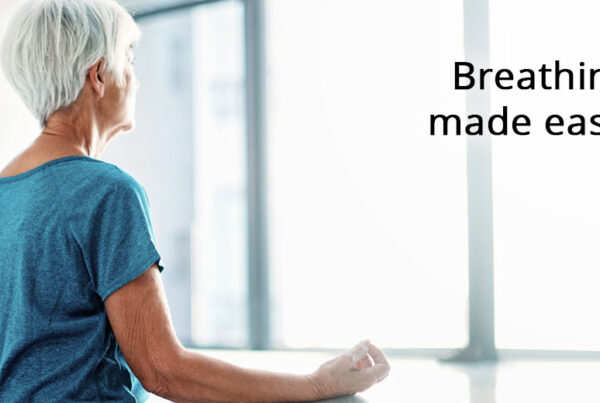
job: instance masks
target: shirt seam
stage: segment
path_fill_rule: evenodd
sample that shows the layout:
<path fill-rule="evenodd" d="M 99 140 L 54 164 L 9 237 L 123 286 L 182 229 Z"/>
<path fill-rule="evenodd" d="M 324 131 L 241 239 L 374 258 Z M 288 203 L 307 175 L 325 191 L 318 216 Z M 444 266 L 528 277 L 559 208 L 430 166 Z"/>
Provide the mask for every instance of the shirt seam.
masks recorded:
<path fill-rule="evenodd" d="M 66 214 L 64 210 L 65 203 L 60 203 L 59 211 L 63 214 L 60 215 L 67 228 L 65 231 L 70 237 L 77 245 L 82 252 L 82 256 L 86 270 L 89 280 L 92 285 L 93 289 L 97 289 L 93 278 L 90 272 L 89 263 L 87 260 L 86 256 L 81 245 L 76 237 L 71 225 L 71 219 Z M 55 202 L 59 202 L 61 198 L 63 200 L 61 193 L 60 188 L 57 183 L 53 173 L 51 171 L 47 171 L 55 188 L 55 196 L 56 194 Z"/>
<path fill-rule="evenodd" d="M 62 163 L 76 160 L 94 162 L 106 163 L 105 161 L 97 160 L 90 157 L 77 155 L 75 156 L 71 156 L 63 157 L 49 161 L 43 164 L 29 170 L 16 175 L 11 176 L 7 177 L 0 177 L 0 185 L 4 183 L 10 183 L 19 181 L 27 178 L 37 173 L 45 172 L 49 167 Z"/>

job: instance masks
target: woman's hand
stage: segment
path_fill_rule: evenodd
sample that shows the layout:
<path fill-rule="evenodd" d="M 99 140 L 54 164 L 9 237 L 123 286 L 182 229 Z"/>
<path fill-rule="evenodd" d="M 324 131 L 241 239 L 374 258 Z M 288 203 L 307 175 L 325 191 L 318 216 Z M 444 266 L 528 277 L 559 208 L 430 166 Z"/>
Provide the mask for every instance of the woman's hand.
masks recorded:
<path fill-rule="evenodd" d="M 374 384 L 384 379 L 389 374 L 390 366 L 385 356 L 382 351 L 367 340 L 364 340 L 351 349 L 341 355 L 330 360 L 321 365 L 318 370 L 309 376 L 316 389 L 320 399 L 324 399 L 342 395 L 354 394 L 365 390 Z"/>

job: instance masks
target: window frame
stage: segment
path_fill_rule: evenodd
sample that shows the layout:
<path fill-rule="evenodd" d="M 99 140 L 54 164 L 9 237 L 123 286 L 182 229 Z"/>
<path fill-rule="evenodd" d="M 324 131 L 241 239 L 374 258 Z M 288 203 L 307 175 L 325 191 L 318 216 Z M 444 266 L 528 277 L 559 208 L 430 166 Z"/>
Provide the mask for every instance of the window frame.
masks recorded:
<path fill-rule="evenodd" d="M 248 239 L 248 318 L 249 348 L 255 350 L 266 350 L 271 348 L 270 298 L 269 285 L 267 193 L 266 185 L 267 165 L 265 138 L 266 134 L 265 31 L 265 0 L 236 0 L 244 3 L 245 25 L 246 131 Z M 495 344 L 493 238 L 492 151 L 491 136 L 469 136 L 467 140 L 467 164 L 469 279 L 469 342 L 467 347 L 443 359 L 450 361 L 476 361 L 506 358 L 600 358 L 600 351 L 497 350 Z M 465 59 L 480 66 L 490 66 L 490 44 L 489 0 L 463 0 L 463 14 Z M 490 115 L 491 93 L 487 89 L 466 91 L 466 114 Z M 227 0 L 197 0 L 179 2 L 134 13 L 135 20 Z M 448 349 L 385 349 L 391 356 L 441 357 Z M 333 349 L 311 349 L 310 351 L 338 351 Z M 294 351 L 310 350 L 293 348 Z"/>

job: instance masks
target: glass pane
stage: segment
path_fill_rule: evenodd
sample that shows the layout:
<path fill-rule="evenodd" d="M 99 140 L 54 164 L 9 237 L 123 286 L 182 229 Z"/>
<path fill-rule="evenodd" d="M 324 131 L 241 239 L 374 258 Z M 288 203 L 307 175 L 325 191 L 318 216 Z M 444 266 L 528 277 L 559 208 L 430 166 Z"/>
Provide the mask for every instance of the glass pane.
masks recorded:
<path fill-rule="evenodd" d="M 195 79 L 195 142 L 194 146 L 195 162 L 194 172 L 195 196 L 193 231 L 193 286 L 192 309 L 193 339 L 197 344 L 219 346 L 236 346 L 243 347 L 247 345 L 247 328 L 246 175 L 245 142 L 244 19 L 243 3 L 238 1 L 224 1 L 196 8 L 193 13 L 194 65 Z"/>
<path fill-rule="evenodd" d="M 499 111 L 507 104 L 510 112 L 528 114 L 532 121 L 532 133 L 527 137 L 510 136 L 493 138 L 493 166 L 496 320 L 496 339 L 498 348 L 600 350 L 600 323 L 595 319 L 600 301 L 597 285 L 600 281 L 600 257 L 596 251 L 600 241 L 600 189 L 596 184 L 600 158 L 600 150 L 597 136 L 548 135 L 543 123 L 549 114 L 560 114 L 566 118 L 565 131 L 570 122 L 569 115 L 582 114 L 587 120 L 586 132 L 591 131 L 589 116 L 598 113 L 598 92 L 566 89 L 567 79 L 563 76 L 560 90 L 511 91 L 493 90 L 492 95 L 492 110 Z M 587 67 L 600 68 L 600 55 L 597 51 L 596 17 L 600 11 L 600 4 L 583 0 L 542 2 L 509 0 L 491 1 L 491 65 L 495 68 L 507 67 L 516 72 L 524 68 L 539 69 L 544 63 L 553 69 L 556 58 L 562 66 L 578 71 L 580 61 Z"/>
<path fill-rule="evenodd" d="M 452 91 L 452 62 L 463 58 L 462 4 L 460 0 L 424 2 L 321 0 L 271 0 L 267 3 L 268 107 L 268 167 L 270 255 L 274 337 L 276 344 L 293 347 L 346 347 L 366 336 L 386 347 L 461 347 L 467 342 L 467 224 L 465 139 L 429 136 L 429 113 L 464 113 L 464 93 Z"/>
<path fill-rule="evenodd" d="M 175 328 L 182 343 L 215 346 L 245 347 L 247 343 L 246 214 L 245 147 L 244 20 L 243 3 L 231 0 L 160 15 L 139 21 L 144 35 L 136 52 L 136 73 L 140 82 L 137 103 L 137 130 L 133 133 L 117 137 L 107 156 L 140 179 L 149 193 L 159 249 L 166 269 L 163 277 Z"/>

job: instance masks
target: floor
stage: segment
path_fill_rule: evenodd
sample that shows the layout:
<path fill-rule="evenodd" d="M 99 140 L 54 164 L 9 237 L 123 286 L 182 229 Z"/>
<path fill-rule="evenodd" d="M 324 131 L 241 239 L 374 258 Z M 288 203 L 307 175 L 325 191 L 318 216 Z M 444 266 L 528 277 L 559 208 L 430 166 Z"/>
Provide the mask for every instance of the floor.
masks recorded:
<path fill-rule="evenodd" d="M 329 402 L 347 402 L 364 403 L 368 402 L 453 403 L 529 403 L 535 402 L 554 403 L 575 403 L 600 402 L 600 361 L 503 360 L 496 364 L 465 364 L 461 365 L 442 363 L 432 359 L 418 359 L 396 358 L 390 360 L 392 369 L 388 378 L 363 393 L 353 396 L 327 400 Z M 323 353 L 231 351 L 202 350 L 205 354 L 247 367 L 295 373 L 307 373 L 312 371 L 323 361 L 332 356 Z M 156 403 L 164 400 L 154 396 L 149 402 Z"/>

